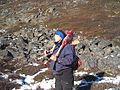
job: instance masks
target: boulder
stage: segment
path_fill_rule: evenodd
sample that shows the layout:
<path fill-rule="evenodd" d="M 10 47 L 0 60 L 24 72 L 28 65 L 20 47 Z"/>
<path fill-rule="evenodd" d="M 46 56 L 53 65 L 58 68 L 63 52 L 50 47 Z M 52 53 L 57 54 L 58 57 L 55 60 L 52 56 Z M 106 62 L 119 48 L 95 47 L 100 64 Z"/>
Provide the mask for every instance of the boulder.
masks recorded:
<path fill-rule="evenodd" d="M 97 45 L 92 44 L 89 49 L 90 49 L 91 52 L 97 52 L 101 51 L 101 47 L 100 49 Z"/>
<path fill-rule="evenodd" d="M 0 50 L 0 59 L 4 59 L 2 58 L 7 55 L 7 51 L 5 50 Z"/>
<path fill-rule="evenodd" d="M 109 41 L 105 40 L 101 40 L 99 44 L 98 45 L 99 48 L 103 49 L 107 47 L 112 47 L 114 45 Z"/>

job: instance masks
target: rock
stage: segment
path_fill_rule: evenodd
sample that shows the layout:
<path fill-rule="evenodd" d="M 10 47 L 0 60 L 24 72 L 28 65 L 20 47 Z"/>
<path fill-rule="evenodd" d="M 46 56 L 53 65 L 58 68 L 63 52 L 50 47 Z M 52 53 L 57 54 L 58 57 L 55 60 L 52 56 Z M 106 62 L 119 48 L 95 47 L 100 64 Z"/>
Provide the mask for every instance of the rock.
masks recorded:
<path fill-rule="evenodd" d="M 29 41 L 27 37 L 21 37 L 23 41 L 25 44 L 29 44 Z"/>
<path fill-rule="evenodd" d="M 14 56 L 13 55 L 10 51 L 7 51 L 7 55 L 4 56 L 4 60 L 7 61 L 13 60 Z"/>
<path fill-rule="evenodd" d="M 19 19 L 22 21 L 27 23 L 31 22 L 34 17 L 34 15 L 32 14 L 26 14 L 22 15 L 23 16 Z"/>
<path fill-rule="evenodd" d="M 34 33 L 32 31 L 28 31 L 27 34 L 28 38 L 30 39 L 34 38 Z"/>
<path fill-rule="evenodd" d="M 90 40 L 90 45 L 94 45 L 98 46 L 98 44 L 99 44 L 101 40 L 98 38 L 92 38 L 94 39 Z"/>
<path fill-rule="evenodd" d="M 7 51 L 5 50 L 0 50 L 0 59 L 3 59 L 4 56 L 7 55 Z"/>
<path fill-rule="evenodd" d="M 85 44 L 81 43 L 77 45 L 77 48 L 84 50 L 85 50 L 86 46 Z"/>
<path fill-rule="evenodd" d="M 93 51 L 94 52 L 98 52 L 102 50 L 97 46 L 93 44 L 94 45 L 91 45 L 89 49 L 90 49 L 91 53 Z"/>
<path fill-rule="evenodd" d="M 90 1 L 86 0 L 73 0 L 73 3 L 79 4 L 77 3 L 86 4 Z"/>
<path fill-rule="evenodd" d="M 5 50 L 8 45 L 9 44 L 2 44 L 1 46 L 0 44 L 0 49 L 3 50 Z"/>
<path fill-rule="evenodd" d="M 109 41 L 101 40 L 99 44 L 98 45 L 99 48 L 103 49 L 107 47 L 112 47 L 114 45 Z"/>
<path fill-rule="evenodd" d="M 39 39 L 37 40 L 42 41 L 46 39 L 46 36 L 42 36 L 37 38 Z"/>
<path fill-rule="evenodd" d="M 97 67 L 97 58 L 92 56 L 93 55 L 87 54 L 83 54 L 79 56 L 81 57 L 80 58 L 84 63 L 84 68 L 88 70 L 93 69 Z"/>
<path fill-rule="evenodd" d="M 18 49 L 14 47 L 7 47 L 6 49 L 10 54 L 12 58 L 17 58 L 19 55 Z"/>
<path fill-rule="evenodd" d="M 26 47 L 26 43 L 23 41 L 23 37 L 22 36 L 18 36 L 18 38 L 16 42 L 16 44 L 17 46 L 22 48 Z"/>
<path fill-rule="evenodd" d="M 120 63 L 120 59 L 116 57 L 107 56 L 107 57 L 103 59 L 99 59 L 98 62 L 98 68 L 101 70 L 112 73 L 113 74 L 117 74 L 119 69 L 118 67 Z"/>
<path fill-rule="evenodd" d="M 0 34 L 2 35 L 6 33 L 7 33 L 7 31 L 3 29 L 0 29 Z M 0 40 L 1 42 L 1 38 Z"/>
<path fill-rule="evenodd" d="M 9 44 L 7 40 L 7 38 L 6 40 L 3 36 L 0 40 L 0 48 L 1 50 L 5 50 L 8 45 L 9 47 Z"/>
<path fill-rule="evenodd" d="M 119 71 L 118 72 L 119 68 L 118 68 L 120 64 L 120 55 L 117 53 L 120 53 L 119 51 L 119 47 L 117 46 L 113 46 L 113 43 L 109 42 L 111 41 L 106 41 L 102 39 L 94 38 L 90 40 L 89 41 L 85 39 L 83 39 L 82 45 L 81 43 L 76 47 L 77 55 L 79 55 L 79 56 L 84 63 L 84 66 L 83 66 L 85 70 L 90 70 L 94 68 L 97 68 L 101 70 L 115 74 L 117 74 Z"/>
<path fill-rule="evenodd" d="M 46 12 L 47 13 L 52 13 L 57 9 L 55 7 L 51 7 L 47 9 Z"/>
<path fill-rule="evenodd" d="M 76 46 L 76 50 L 77 54 L 81 55 L 83 53 L 88 50 L 84 50 L 86 49 L 86 45 L 82 43 L 81 43 Z"/>
<path fill-rule="evenodd" d="M 117 36 L 117 37 L 113 39 L 113 40 L 115 44 L 120 46 L 120 36 Z"/>
<path fill-rule="evenodd" d="M 0 5 L 5 4 L 9 1 L 7 0 L 1 0 L 0 3 Z"/>
<path fill-rule="evenodd" d="M 114 52 L 112 49 L 113 48 L 107 47 L 103 49 L 105 53 L 104 56 L 110 55 L 113 51 Z"/>
<path fill-rule="evenodd" d="M 15 24 L 19 21 L 14 17 L 10 18 L 8 18 L 6 19 L 6 23 L 9 27 L 10 26 Z"/>

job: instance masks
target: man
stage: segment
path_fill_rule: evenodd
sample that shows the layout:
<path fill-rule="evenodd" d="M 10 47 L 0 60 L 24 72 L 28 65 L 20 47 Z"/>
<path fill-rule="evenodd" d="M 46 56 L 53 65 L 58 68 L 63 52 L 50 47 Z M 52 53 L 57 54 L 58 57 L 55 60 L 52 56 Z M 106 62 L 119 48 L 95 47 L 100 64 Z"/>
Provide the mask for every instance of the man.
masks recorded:
<path fill-rule="evenodd" d="M 72 90 L 74 83 L 73 68 L 72 66 L 74 65 L 72 65 L 74 61 L 74 59 L 75 51 L 70 43 L 68 43 L 68 44 L 64 46 L 59 55 L 60 56 L 57 56 L 55 55 L 59 49 L 62 43 L 62 41 L 65 37 L 66 36 L 64 32 L 59 30 L 55 32 L 55 38 L 54 36 L 56 46 L 50 58 L 51 59 L 50 64 L 51 69 L 53 70 L 53 74 L 55 75 L 55 80 L 56 78 L 55 83 L 55 90 Z"/>

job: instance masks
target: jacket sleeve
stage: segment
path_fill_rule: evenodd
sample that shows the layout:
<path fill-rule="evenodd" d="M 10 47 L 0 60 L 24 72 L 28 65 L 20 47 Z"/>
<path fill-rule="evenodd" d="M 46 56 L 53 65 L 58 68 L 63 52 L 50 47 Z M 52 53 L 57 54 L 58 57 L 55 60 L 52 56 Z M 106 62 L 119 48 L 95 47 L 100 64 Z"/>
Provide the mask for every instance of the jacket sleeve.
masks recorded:
<path fill-rule="evenodd" d="M 62 56 L 64 57 L 59 57 L 58 59 L 58 63 L 64 65 L 70 65 L 74 62 L 74 58 L 73 55 L 74 57 L 74 52 L 71 45 L 66 45 L 68 46 L 65 46 L 62 53 L 63 55 Z"/>

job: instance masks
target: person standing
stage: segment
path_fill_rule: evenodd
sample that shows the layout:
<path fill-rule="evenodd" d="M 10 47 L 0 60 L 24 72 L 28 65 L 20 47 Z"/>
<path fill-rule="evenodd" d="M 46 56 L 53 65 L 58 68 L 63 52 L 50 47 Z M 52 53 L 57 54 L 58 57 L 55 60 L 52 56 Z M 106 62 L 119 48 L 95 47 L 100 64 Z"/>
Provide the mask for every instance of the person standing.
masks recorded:
<path fill-rule="evenodd" d="M 52 54 L 50 58 L 50 62 L 49 63 L 55 77 L 55 90 L 72 90 L 72 89 L 74 85 L 74 81 L 73 70 L 73 66 L 75 51 L 73 47 L 70 43 L 66 43 L 68 44 L 64 46 L 60 53 L 58 57 L 55 55 L 59 49 L 62 43 L 62 42 L 66 35 L 63 31 L 59 30 L 55 32 L 55 36 L 54 38 L 55 42 L 54 40 L 56 46 L 55 47 Z"/>

